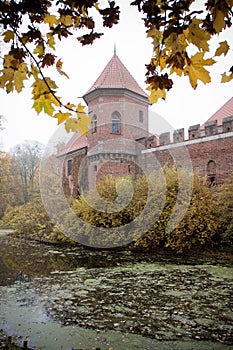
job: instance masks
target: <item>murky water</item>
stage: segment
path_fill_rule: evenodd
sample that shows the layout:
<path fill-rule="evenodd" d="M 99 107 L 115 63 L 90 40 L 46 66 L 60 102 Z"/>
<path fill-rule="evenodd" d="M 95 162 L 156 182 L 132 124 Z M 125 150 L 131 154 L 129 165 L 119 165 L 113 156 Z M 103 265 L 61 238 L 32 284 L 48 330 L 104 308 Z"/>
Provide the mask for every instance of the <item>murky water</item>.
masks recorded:
<path fill-rule="evenodd" d="M 91 348 L 96 347 L 106 350 L 110 347 L 114 350 L 155 349 L 204 349 L 233 349 L 233 264 L 226 260 L 202 259 L 185 260 L 158 255 L 137 255 L 126 252 L 95 251 L 83 250 L 73 247 L 53 247 L 21 240 L 7 236 L 1 236 L 0 242 L 0 328 L 12 336 L 18 344 L 28 337 L 30 347 L 50 350 Z"/>

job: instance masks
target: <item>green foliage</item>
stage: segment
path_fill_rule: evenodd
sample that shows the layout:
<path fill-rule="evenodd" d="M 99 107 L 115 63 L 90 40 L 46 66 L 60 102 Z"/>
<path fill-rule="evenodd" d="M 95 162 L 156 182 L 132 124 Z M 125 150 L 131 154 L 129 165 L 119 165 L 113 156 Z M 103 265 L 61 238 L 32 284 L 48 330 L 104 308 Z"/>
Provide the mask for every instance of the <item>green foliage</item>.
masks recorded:
<path fill-rule="evenodd" d="M 22 235 L 27 238 L 34 239 L 42 241 L 60 242 L 69 242 L 70 240 L 62 234 L 54 224 L 50 220 L 47 214 L 41 201 L 37 200 L 38 201 L 31 202 L 24 205 L 13 207 L 15 208 L 8 208 L 4 216 L 2 221 L 2 225 L 6 227 L 7 226 L 14 229 L 16 233 Z"/>

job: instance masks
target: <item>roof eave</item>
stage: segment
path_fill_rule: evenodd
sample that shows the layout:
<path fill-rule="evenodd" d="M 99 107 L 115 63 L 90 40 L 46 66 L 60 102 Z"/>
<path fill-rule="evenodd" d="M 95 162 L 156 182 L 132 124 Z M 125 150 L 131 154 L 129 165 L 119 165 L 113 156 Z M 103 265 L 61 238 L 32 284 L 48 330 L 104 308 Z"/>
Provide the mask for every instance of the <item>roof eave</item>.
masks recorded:
<path fill-rule="evenodd" d="M 102 95 L 106 96 L 109 95 L 123 95 L 121 94 L 131 97 L 136 98 L 136 99 L 149 105 L 149 102 L 147 94 L 145 92 L 145 95 L 141 94 L 138 92 L 131 90 L 127 88 L 120 88 L 116 87 L 104 88 L 100 87 L 102 88 L 96 88 L 91 91 L 87 92 L 84 96 L 83 94 L 83 98 L 86 104 L 87 104 L 94 99 Z"/>

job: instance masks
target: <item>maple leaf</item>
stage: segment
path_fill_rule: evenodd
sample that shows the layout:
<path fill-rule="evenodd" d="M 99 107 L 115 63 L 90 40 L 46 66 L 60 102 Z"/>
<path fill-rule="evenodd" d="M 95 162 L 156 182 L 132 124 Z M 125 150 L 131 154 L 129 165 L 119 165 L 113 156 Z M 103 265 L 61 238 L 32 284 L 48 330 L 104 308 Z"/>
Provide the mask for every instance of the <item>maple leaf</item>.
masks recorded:
<path fill-rule="evenodd" d="M 215 9 L 213 17 L 214 17 L 213 26 L 217 33 L 219 33 L 223 30 L 221 29 L 225 29 L 226 25 L 225 18 L 225 11 L 223 11 L 216 6 Z"/>
<path fill-rule="evenodd" d="M 4 37 L 4 41 L 7 42 L 11 42 L 9 41 L 14 40 L 14 32 L 11 30 L 7 30 L 4 34 L 3 32 Z"/>
<path fill-rule="evenodd" d="M 74 109 L 76 106 L 75 105 L 70 103 L 69 101 L 65 106 L 67 109 L 74 110 Z"/>
<path fill-rule="evenodd" d="M 225 71 L 222 75 L 221 83 L 226 83 L 232 80 L 233 78 L 233 73 L 230 73 L 228 76 L 226 72 Z"/>
<path fill-rule="evenodd" d="M 38 114 L 41 113 L 44 109 L 44 113 L 48 114 L 49 116 L 53 116 L 53 114 L 55 110 L 54 106 L 60 106 L 60 104 L 51 93 L 46 93 L 48 94 L 42 94 L 35 99 L 34 100 L 33 108 L 35 109 Z"/>
<path fill-rule="evenodd" d="M 60 74 L 66 76 L 69 80 L 69 76 L 63 71 L 62 70 L 63 63 L 62 63 L 61 59 L 59 59 L 56 64 L 56 68 L 59 73 Z"/>
<path fill-rule="evenodd" d="M 56 15 L 46 14 L 44 18 L 44 23 L 50 24 L 49 25 L 50 28 L 57 25 L 59 22 L 56 16 L 54 16 Z"/>
<path fill-rule="evenodd" d="M 33 53 L 36 54 L 38 54 L 38 57 L 42 57 L 44 53 L 44 47 L 41 45 L 36 45 L 38 46 L 34 49 Z"/>
<path fill-rule="evenodd" d="M 166 97 L 166 90 L 164 89 L 156 89 L 151 86 L 148 86 L 147 89 L 148 90 L 150 91 L 149 102 L 150 104 L 154 104 L 155 103 L 161 98 L 161 99 L 165 99 Z"/>
<path fill-rule="evenodd" d="M 27 75 L 28 71 L 27 64 L 25 63 L 21 63 L 18 70 L 15 71 L 14 76 L 14 82 L 15 88 L 17 92 L 21 92 L 24 86 L 24 85 L 23 81 L 27 79 Z"/>
<path fill-rule="evenodd" d="M 210 34 L 199 26 L 202 24 L 202 21 L 198 19 L 194 18 L 189 26 L 184 32 L 184 33 L 187 38 L 187 40 L 193 44 L 199 48 L 197 49 L 202 49 L 205 51 L 209 51 L 209 46 L 208 42 L 210 39 Z"/>
<path fill-rule="evenodd" d="M 204 59 L 204 52 L 199 52 L 192 56 L 189 60 L 189 64 L 185 67 L 184 71 L 184 75 L 188 75 L 191 85 L 195 90 L 197 86 L 197 80 L 201 81 L 205 84 L 210 82 L 211 80 L 209 72 L 203 67 L 206 65 L 211 65 L 215 63 L 215 60 L 211 59 Z"/>
<path fill-rule="evenodd" d="M 162 40 L 162 34 L 158 29 L 154 27 L 154 28 L 149 29 L 148 33 L 147 34 L 148 39 L 150 36 L 153 40 L 152 42 L 153 44 L 155 50 L 158 47 Z"/>
<path fill-rule="evenodd" d="M 61 23 L 66 26 L 68 26 L 66 27 L 72 26 L 73 22 L 72 21 L 72 16 L 68 15 L 62 15 L 60 18 Z"/>
<path fill-rule="evenodd" d="M 60 111 L 59 112 L 53 115 L 53 117 L 58 119 L 58 125 L 62 123 L 68 119 L 72 114 L 67 112 L 65 113 L 64 113 Z"/>
<path fill-rule="evenodd" d="M 52 33 L 47 33 L 46 36 L 48 40 L 47 39 L 47 43 L 51 49 L 52 48 L 54 51 L 55 49 L 55 41 L 54 37 Z"/>
<path fill-rule="evenodd" d="M 229 50 L 229 46 L 227 42 L 228 41 L 224 41 L 219 43 L 219 47 L 217 49 L 215 53 L 215 56 L 221 56 L 219 55 L 224 54 L 225 57 L 226 55 L 227 54 Z"/>

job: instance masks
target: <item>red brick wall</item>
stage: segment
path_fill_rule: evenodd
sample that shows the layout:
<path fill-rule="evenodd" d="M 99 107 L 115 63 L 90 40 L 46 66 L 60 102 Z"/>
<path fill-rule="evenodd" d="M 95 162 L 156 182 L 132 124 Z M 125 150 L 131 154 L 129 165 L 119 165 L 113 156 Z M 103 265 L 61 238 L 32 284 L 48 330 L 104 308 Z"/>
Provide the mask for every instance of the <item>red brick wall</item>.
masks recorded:
<path fill-rule="evenodd" d="M 192 144 L 187 141 L 186 146 L 181 147 L 172 148 L 172 144 L 168 145 L 168 149 L 161 150 L 160 147 L 154 149 L 154 153 L 162 165 L 167 164 L 172 164 L 173 162 L 172 154 L 175 152 L 179 155 L 179 149 L 187 148 L 184 157 L 189 156 L 194 170 L 197 170 L 202 177 L 208 175 L 207 166 L 210 161 L 214 161 L 216 165 L 216 182 L 217 184 L 221 183 L 224 178 L 228 175 L 233 172 L 233 136 L 230 137 L 225 137 L 219 138 L 205 142 L 201 138 L 199 143 Z M 181 160 L 182 162 L 182 155 Z"/>

